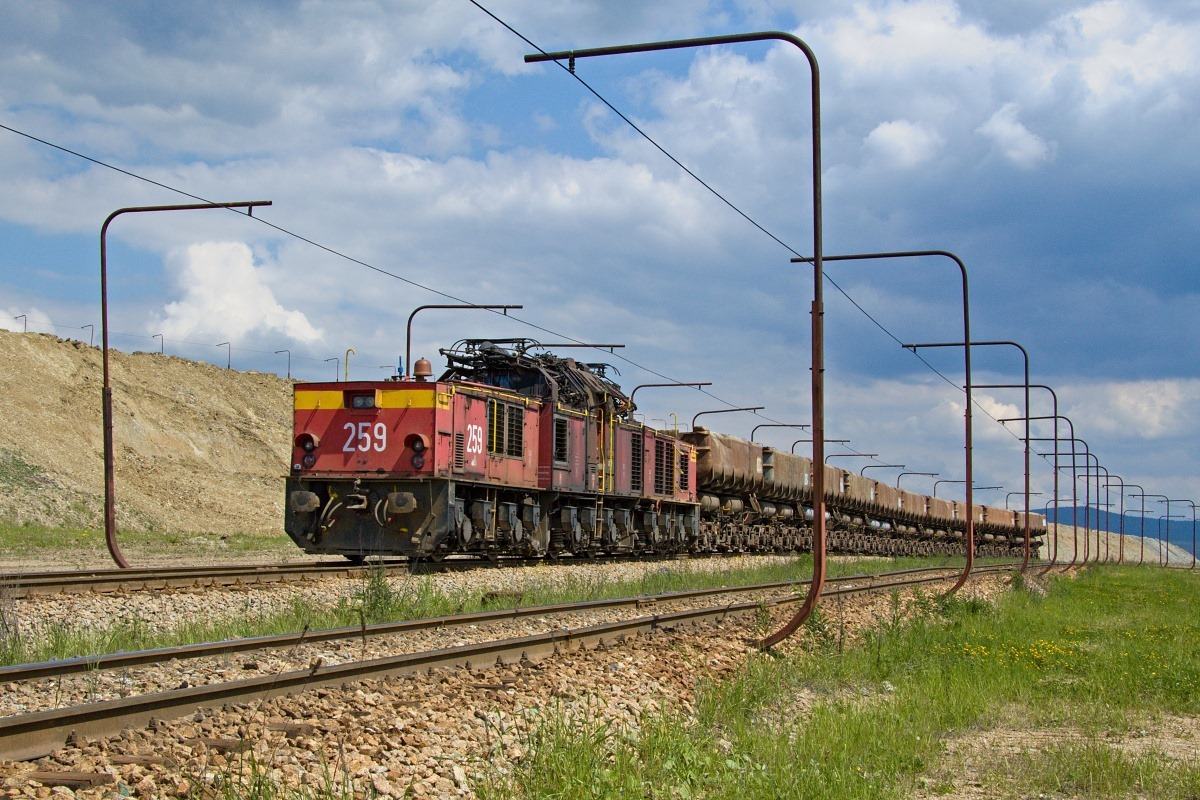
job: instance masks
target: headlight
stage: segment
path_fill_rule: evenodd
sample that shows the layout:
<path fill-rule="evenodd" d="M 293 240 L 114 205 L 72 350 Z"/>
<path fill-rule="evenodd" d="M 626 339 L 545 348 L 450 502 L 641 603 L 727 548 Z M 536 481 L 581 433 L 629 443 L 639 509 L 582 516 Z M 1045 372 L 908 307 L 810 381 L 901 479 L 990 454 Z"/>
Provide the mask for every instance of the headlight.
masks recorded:
<path fill-rule="evenodd" d="M 305 468 L 312 468 L 315 463 L 316 459 L 314 453 L 308 452 L 303 456 L 302 463 Z"/>
<path fill-rule="evenodd" d="M 302 449 L 307 453 L 313 452 L 319 443 L 319 439 L 314 435 L 310 433 L 302 433 L 297 436 L 295 440 L 296 446 Z"/>
<path fill-rule="evenodd" d="M 419 470 L 424 466 L 425 459 L 422 453 L 418 452 L 412 456 L 411 463 L 414 469 Z"/>

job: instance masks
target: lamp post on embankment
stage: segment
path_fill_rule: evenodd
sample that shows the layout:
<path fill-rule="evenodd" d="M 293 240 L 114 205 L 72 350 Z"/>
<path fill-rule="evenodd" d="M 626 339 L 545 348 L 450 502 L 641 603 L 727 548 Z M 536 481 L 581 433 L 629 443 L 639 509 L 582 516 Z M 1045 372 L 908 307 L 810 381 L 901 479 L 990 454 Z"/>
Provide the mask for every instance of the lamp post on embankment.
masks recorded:
<path fill-rule="evenodd" d="M 106 546 L 115 563 L 122 569 L 130 567 L 116 540 L 116 508 L 112 396 L 110 373 L 108 315 L 107 272 L 107 232 L 113 221 L 119 216 L 138 213 L 215 209 L 246 209 L 246 216 L 252 215 L 254 207 L 271 206 L 271 201 L 239 201 L 227 203 L 203 203 L 124 207 L 110 213 L 103 222 L 100 233 L 100 272 L 102 351 L 102 411 L 105 495 L 104 521 Z"/>

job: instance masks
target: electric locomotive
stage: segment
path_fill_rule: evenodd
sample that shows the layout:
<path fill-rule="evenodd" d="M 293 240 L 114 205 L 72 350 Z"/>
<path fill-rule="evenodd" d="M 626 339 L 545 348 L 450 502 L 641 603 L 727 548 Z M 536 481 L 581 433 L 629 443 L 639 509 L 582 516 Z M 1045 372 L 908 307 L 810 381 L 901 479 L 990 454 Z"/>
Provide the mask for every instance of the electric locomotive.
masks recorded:
<path fill-rule="evenodd" d="M 428 360 L 417 360 L 412 376 L 379 381 L 296 384 L 294 392 L 294 445 L 286 492 L 286 532 L 307 553 L 340 554 L 357 561 L 371 554 L 436 559 L 455 553 L 497 558 L 503 555 L 791 551 L 811 549 L 811 459 L 702 428 L 680 433 L 636 423 L 633 403 L 608 376 L 609 365 L 556 356 L 529 339 L 464 340 L 444 351 L 448 369 L 435 381 Z M 824 464 L 830 550 L 891 555 L 962 552 L 967 510 L 964 504 L 904 491 Z M 1011 555 L 1021 552 L 1025 514 L 977 505 L 972 508 L 980 555 Z M 1035 552 L 1045 531 L 1045 518 L 1031 514 Z"/>

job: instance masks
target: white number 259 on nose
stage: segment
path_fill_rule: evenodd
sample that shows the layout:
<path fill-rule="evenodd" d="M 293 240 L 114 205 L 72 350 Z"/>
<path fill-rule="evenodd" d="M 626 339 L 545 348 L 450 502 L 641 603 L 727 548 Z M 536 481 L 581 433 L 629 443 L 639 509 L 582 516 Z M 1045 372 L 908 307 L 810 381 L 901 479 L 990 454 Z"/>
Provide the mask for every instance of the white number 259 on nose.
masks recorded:
<path fill-rule="evenodd" d="M 343 427 L 347 434 L 346 440 L 342 448 L 342 452 L 368 452 L 372 450 L 381 453 L 385 451 L 387 444 L 387 428 L 383 422 L 372 423 L 366 421 L 357 423 L 351 422 L 346 422 Z"/>

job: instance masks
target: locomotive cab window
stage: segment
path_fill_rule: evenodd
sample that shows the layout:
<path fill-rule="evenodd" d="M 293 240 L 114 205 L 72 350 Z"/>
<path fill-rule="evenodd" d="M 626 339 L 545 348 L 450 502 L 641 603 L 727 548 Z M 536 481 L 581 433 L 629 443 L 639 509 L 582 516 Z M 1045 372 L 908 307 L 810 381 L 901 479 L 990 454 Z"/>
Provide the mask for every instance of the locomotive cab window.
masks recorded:
<path fill-rule="evenodd" d="M 523 454 L 524 410 L 522 406 L 502 402 L 489 398 L 487 407 L 488 437 L 488 450 L 489 454 L 521 458 Z"/>

